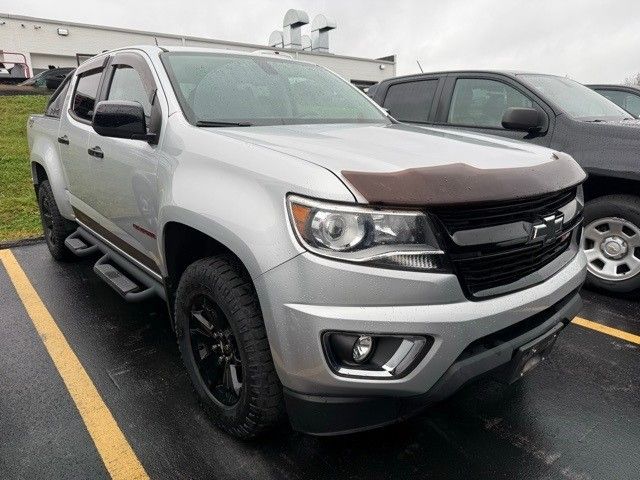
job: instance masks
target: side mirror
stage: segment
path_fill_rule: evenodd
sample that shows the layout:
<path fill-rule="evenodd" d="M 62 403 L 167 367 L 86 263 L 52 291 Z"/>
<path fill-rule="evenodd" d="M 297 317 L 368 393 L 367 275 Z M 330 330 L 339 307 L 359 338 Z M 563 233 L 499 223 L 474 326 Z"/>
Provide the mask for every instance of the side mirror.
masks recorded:
<path fill-rule="evenodd" d="M 127 101 L 110 101 L 109 100 L 99 102 L 94 109 L 92 124 L 93 129 L 100 135 L 109 137 L 144 140 L 150 140 L 150 135 L 147 135 L 146 120 L 143 108 L 141 104 L 137 102 Z"/>
<path fill-rule="evenodd" d="M 505 129 L 517 131 L 535 132 L 541 130 L 544 125 L 544 118 L 542 113 L 535 109 L 531 108 L 526 108 L 510 107 L 504 113 L 502 119 L 502 125 Z"/>

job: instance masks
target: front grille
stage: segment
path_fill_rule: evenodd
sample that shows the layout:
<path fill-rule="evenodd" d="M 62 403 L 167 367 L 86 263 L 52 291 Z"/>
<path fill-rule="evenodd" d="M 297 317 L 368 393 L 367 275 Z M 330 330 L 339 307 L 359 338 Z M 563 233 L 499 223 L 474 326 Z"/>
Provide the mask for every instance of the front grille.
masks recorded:
<path fill-rule="evenodd" d="M 505 245 L 486 243 L 478 238 L 478 245 L 461 247 L 454 242 L 452 237 L 455 232 L 462 230 L 468 230 L 517 222 L 527 222 L 532 224 L 543 217 L 553 214 L 573 200 L 576 195 L 576 188 L 567 190 L 542 197 L 516 201 L 510 204 L 505 202 L 472 206 L 461 208 L 441 208 L 433 211 L 447 238 L 449 257 L 463 287 L 471 298 L 492 296 L 527 287 L 545 279 L 532 280 L 525 285 L 515 284 L 520 280 L 540 270 L 567 251 L 573 242 L 578 243 L 578 233 L 577 228 L 581 222 L 580 213 L 564 225 L 562 230 L 554 239 L 544 242 Z"/>
<path fill-rule="evenodd" d="M 461 209 L 448 207 L 434 210 L 434 212 L 445 226 L 449 233 L 454 233 L 458 231 L 505 224 L 518 221 L 533 221 L 537 218 L 556 211 L 576 197 L 576 187 L 552 194 L 517 201 L 507 202 L 499 202 L 479 204 Z"/>

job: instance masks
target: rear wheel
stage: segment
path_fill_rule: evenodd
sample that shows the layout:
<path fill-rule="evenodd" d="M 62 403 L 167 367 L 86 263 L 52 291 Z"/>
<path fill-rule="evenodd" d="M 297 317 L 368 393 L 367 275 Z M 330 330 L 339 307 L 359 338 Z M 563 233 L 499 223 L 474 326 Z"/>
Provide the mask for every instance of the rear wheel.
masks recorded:
<path fill-rule="evenodd" d="M 630 292 L 640 287 L 640 198 L 628 195 L 609 195 L 597 198 L 587 203 L 585 211 L 585 223 L 583 239 L 583 246 L 588 262 L 588 272 L 587 283 L 591 286 L 617 293 Z"/>
<path fill-rule="evenodd" d="M 240 438 L 254 437 L 278 423 L 284 414 L 282 388 L 275 371 L 256 293 L 250 279 L 242 267 L 230 256 L 216 256 L 197 261 L 188 267 L 181 278 L 176 295 L 175 320 L 179 347 L 183 360 L 201 404 L 220 428 Z"/>
<path fill-rule="evenodd" d="M 63 261 L 69 261 L 78 258 L 64 245 L 64 240 L 72 233 L 75 228 L 75 223 L 64 218 L 59 211 L 48 179 L 40 183 L 38 190 L 38 203 L 45 241 L 51 254 L 56 260 Z"/>

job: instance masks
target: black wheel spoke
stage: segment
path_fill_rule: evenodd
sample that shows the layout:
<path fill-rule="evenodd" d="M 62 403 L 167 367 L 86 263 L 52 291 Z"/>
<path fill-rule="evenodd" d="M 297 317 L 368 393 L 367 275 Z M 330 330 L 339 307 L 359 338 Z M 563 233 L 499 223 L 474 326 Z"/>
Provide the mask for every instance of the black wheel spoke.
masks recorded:
<path fill-rule="evenodd" d="M 196 321 L 197 325 L 197 329 L 203 334 L 207 336 L 212 337 L 214 332 L 214 327 L 205 317 L 202 311 L 197 311 L 192 311 L 192 316 Z"/>
<path fill-rule="evenodd" d="M 242 384 L 239 379 L 239 369 L 237 365 L 231 362 L 226 365 L 224 373 L 224 382 L 225 386 L 236 395 L 239 395 Z"/>
<path fill-rule="evenodd" d="M 203 295 L 193 300 L 190 310 L 189 327 L 190 340 L 194 359 L 201 377 L 210 394 L 219 402 L 228 406 L 234 405 L 239 399 L 242 389 L 242 371 L 236 343 L 227 321 L 222 312 L 210 298 Z"/>

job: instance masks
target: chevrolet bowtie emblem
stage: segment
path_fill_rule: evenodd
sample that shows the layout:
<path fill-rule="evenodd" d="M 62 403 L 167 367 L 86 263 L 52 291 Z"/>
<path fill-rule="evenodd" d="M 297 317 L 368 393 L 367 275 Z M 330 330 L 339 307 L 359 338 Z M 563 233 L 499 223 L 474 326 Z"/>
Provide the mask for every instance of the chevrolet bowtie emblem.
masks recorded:
<path fill-rule="evenodd" d="M 562 213 L 558 213 L 544 217 L 533 225 L 532 234 L 529 242 L 531 243 L 539 241 L 546 243 L 553 241 L 559 236 L 562 231 L 564 216 Z"/>

